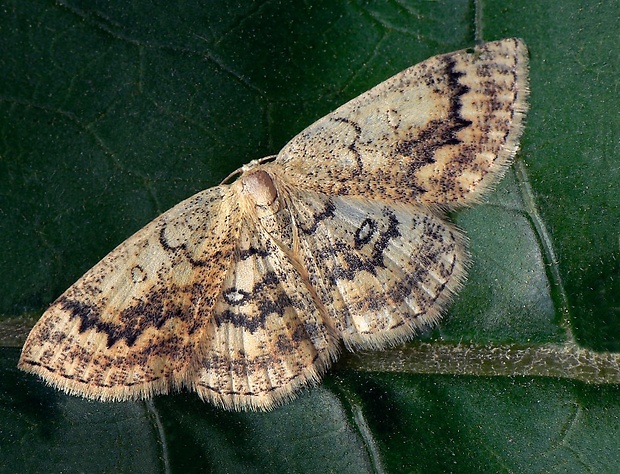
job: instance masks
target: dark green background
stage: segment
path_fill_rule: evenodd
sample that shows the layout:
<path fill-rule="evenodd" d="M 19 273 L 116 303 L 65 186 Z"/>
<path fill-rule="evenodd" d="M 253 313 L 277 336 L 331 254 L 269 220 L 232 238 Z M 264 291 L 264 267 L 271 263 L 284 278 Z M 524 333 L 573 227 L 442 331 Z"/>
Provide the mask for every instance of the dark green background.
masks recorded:
<path fill-rule="evenodd" d="M 529 45 L 531 60 L 531 107 L 517 163 L 484 205 L 457 213 L 453 219 L 467 231 L 474 260 L 467 284 L 434 337 L 436 345 L 458 342 L 544 344 L 573 342 L 600 351 L 620 351 L 620 121 L 619 116 L 618 1 L 448 1 L 168 2 L 1 0 L 0 11 L 0 319 L 0 434 L 1 472 L 395 472 L 616 472 L 620 461 L 620 391 L 617 386 L 595 386 L 569 380 L 356 372 L 354 362 L 336 366 L 324 384 L 272 413 L 231 414 L 217 410 L 190 394 L 162 396 L 149 403 L 100 404 L 60 394 L 14 368 L 27 328 L 53 299 L 116 245 L 160 213 L 195 192 L 214 185 L 246 161 L 275 153 L 303 127 L 393 74 L 432 55 L 472 46 L 477 36 L 487 41 L 518 35 Z"/>

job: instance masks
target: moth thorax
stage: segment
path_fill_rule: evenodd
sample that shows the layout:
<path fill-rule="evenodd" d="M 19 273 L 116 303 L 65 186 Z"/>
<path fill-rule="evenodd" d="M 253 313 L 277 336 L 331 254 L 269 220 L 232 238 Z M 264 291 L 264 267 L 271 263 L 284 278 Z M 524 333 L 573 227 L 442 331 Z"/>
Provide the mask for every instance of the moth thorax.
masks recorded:
<path fill-rule="evenodd" d="M 257 170 L 246 175 L 241 178 L 243 192 L 251 197 L 256 206 L 263 208 L 272 207 L 272 206 L 276 200 L 278 193 L 272 178 L 268 173 L 262 170 Z"/>

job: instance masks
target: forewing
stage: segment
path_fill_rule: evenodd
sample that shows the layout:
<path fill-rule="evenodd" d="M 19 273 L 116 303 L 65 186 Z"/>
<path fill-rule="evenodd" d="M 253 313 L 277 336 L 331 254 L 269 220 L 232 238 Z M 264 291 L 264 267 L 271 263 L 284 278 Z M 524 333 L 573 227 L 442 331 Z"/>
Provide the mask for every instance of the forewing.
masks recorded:
<path fill-rule="evenodd" d="M 346 345 L 352 348 L 382 348 L 409 339 L 416 333 L 436 323 L 449 300 L 464 280 L 467 257 L 463 238 L 456 228 L 422 206 L 393 204 L 349 196 L 328 196 L 317 193 L 292 191 L 291 205 L 299 236 L 298 254 L 309 274 L 309 280 L 330 314 Z"/>
<path fill-rule="evenodd" d="M 102 400 L 140 398 L 184 385 L 196 350 L 211 320 L 210 316 L 235 250 L 240 226 L 238 205 L 225 187 L 215 187 L 200 193 L 178 205 L 149 224 L 115 249 L 56 300 L 32 330 L 24 346 L 19 364 L 20 368 L 40 375 L 49 383 L 68 392 Z"/>
<path fill-rule="evenodd" d="M 205 339 L 197 360 L 193 386 L 200 396 L 228 409 L 270 409 L 279 402 L 291 398 L 299 387 L 318 381 L 323 371 L 337 355 L 338 339 L 327 323 L 325 312 L 292 260 L 281 247 L 282 242 L 276 242 L 258 221 L 249 219 L 244 222 L 235 261 L 225 279 L 222 293 L 214 308 L 212 332 Z M 290 228 L 280 229 L 288 233 Z"/>
<path fill-rule="evenodd" d="M 319 120 L 291 140 L 280 153 L 276 161 L 292 184 L 332 195 L 356 195 L 450 207 L 474 203 L 482 192 L 498 180 L 516 152 L 527 105 L 527 51 L 523 42 L 517 39 L 507 39 L 478 47 L 473 52 L 461 51 L 433 57 L 394 76 Z"/>

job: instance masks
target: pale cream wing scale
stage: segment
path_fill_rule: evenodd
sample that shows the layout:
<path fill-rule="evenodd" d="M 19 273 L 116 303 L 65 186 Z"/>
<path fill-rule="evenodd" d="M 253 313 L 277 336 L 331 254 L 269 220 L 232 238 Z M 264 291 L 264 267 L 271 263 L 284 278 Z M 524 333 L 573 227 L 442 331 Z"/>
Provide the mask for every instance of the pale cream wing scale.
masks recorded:
<path fill-rule="evenodd" d="M 52 385 L 71 393 L 104 400 L 116 400 L 145 397 L 187 385 L 193 376 L 194 361 L 200 353 L 202 341 L 211 322 L 210 318 L 236 250 L 241 222 L 238 201 L 226 187 L 215 187 L 202 192 L 179 204 L 149 224 L 119 246 L 90 270 L 52 304 L 28 336 L 19 363 L 20 368 L 39 375 Z"/>
<path fill-rule="evenodd" d="M 416 202 L 451 207 L 472 204 L 500 178 L 514 156 L 522 130 L 528 92 L 527 75 L 527 48 L 521 40 L 513 38 L 484 44 L 471 51 L 461 51 L 433 57 L 401 72 L 344 105 L 307 128 L 290 141 L 278 155 L 277 162 L 291 184 L 331 195 L 359 195 L 368 198 L 390 199 L 408 203 Z"/>
<path fill-rule="evenodd" d="M 309 281 L 328 310 L 341 337 L 348 348 L 359 349 L 380 349 L 409 339 L 414 335 L 437 323 L 447 303 L 463 283 L 468 259 L 464 238 L 456 228 L 423 206 L 410 206 L 378 200 L 370 201 L 358 196 L 329 196 L 291 188 L 289 195 L 290 207 L 298 237 L 295 251 L 309 274 Z"/>
<path fill-rule="evenodd" d="M 222 290 L 222 296 L 215 305 L 212 316 L 213 325 L 208 337 L 203 341 L 202 356 L 196 359 L 197 374 L 192 388 L 203 398 L 230 409 L 270 409 L 279 402 L 292 398 L 299 387 L 317 382 L 324 371 L 337 356 L 339 340 L 327 320 L 325 310 L 317 300 L 293 261 L 255 219 L 247 219 L 242 227 L 235 263 L 227 274 Z M 284 229 L 284 233 L 291 232 L 289 227 Z"/>

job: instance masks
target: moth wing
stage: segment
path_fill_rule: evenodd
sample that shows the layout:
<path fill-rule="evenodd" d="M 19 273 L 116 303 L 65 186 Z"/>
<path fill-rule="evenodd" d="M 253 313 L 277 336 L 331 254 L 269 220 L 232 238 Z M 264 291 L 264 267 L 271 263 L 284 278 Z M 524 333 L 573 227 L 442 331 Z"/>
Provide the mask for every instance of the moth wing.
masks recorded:
<path fill-rule="evenodd" d="M 195 354 L 210 323 L 210 315 L 235 250 L 240 226 L 238 205 L 224 187 L 215 187 L 197 194 L 163 214 L 120 245 L 90 270 L 51 305 L 30 333 L 24 346 L 19 363 L 19 368 L 39 375 L 51 385 L 71 393 L 102 400 L 120 400 L 146 397 L 185 385 Z"/>
<path fill-rule="evenodd" d="M 269 409 L 282 401 L 292 398 L 297 388 L 317 382 L 324 371 L 337 356 L 339 339 L 327 321 L 326 314 L 290 255 L 258 222 L 247 219 L 242 228 L 235 260 L 223 283 L 223 290 L 214 307 L 212 331 L 204 341 L 200 357 L 196 359 L 196 367 L 192 387 L 202 398 L 229 409 Z"/>
<path fill-rule="evenodd" d="M 403 71 L 342 106 L 332 113 L 319 120 L 292 139 L 281 151 L 276 161 L 292 184 L 331 195 L 359 195 L 448 207 L 471 204 L 490 186 L 500 178 L 516 152 L 527 106 L 527 51 L 524 42 L 513 38 L 485 44 L 470 52 L 465 50 L 433 57 Z"/>
<path fill-rule="evenodd" d="M 358 349 L 379 349 L 404 341 L 438 321 L 445 306 L 464 281 L 468 257 L 463 236 L 455 227 L 422 206 L 368 200 L 355 196 L 327 196 L 322 194 L 299 191 L 291 203 L 299 237 L 299 255 L 309 275 L 309 281 L 328 310 L 347 347 Z"/>

